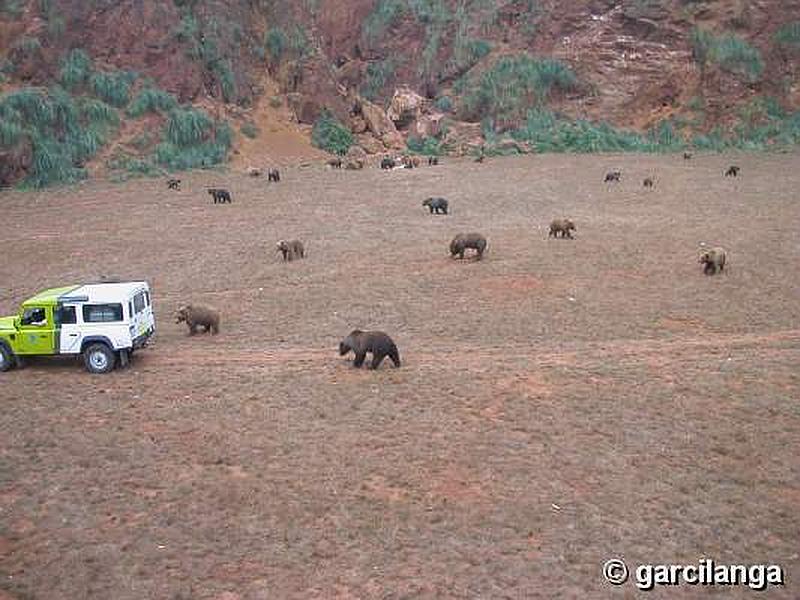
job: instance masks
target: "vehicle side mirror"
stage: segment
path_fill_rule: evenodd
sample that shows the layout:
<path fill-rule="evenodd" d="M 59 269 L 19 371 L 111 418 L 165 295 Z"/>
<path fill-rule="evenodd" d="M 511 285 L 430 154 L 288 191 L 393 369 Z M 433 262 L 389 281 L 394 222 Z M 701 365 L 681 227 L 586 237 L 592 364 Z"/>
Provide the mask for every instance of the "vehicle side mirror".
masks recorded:
<path fill-rule="evenodd" d="M 14 322 L 14 327 L 18 330 L 21 324 L 21 320 L 20 317 L 15 317 Z"/>

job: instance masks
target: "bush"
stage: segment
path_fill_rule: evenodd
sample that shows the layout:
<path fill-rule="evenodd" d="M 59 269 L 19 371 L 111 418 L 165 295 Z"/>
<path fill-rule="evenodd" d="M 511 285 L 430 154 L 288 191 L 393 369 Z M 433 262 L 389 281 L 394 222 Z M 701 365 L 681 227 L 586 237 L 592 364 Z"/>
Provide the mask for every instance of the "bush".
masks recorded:
<path fill-rule="evenodd" d="M 135 79 L 135 75 L 131 72 L 115 71 L 110 72 L 96 72 L 90 78 L 91 87 L 95 95 L 106 102 L 117 107 L 123 107 L 129 103 L 131 85 Z"/>
<path fill-rule="evenodd" d="M 259 133 L 259 129 L 253 122 L 247 122 L 242 125 L 240 129 L 241 133 L 247 137 L 252 139 L 257 137 Z"/>
<path fill-rule="evenodd" d="M 272 65 L 279 65 L 283 59 L 290 56 L 297 60 L 302 59 L 308 54 L 309 48 L 309 42 L 303 29 L 298 26 L 295 26 L 287 32 L 280 28 L 276 27 L 272 28 L 266 33 L 264 43 L 267 56 Z"/>
<path fill-rule="evenodd" d="M 117 153 L 106 161 L 106 166 L 109 170 L 119 172 L 112 175 L 112 179 L 119 181 L 124 181 L 128 179 L 132 176 L 136 177 L 145 176 L 159 176 L 165 173 L 163 169 L 154 164 L 152 160 L 139 158 L 123 153 Z"/>
<path fill-rule="evenodd" d="M 446 96 L 441 96 L 435 100 L 435 107 L 440 111 L 444 113 L 448 113 L 452 112 L 453 108 L 453 103 L 450 97 Z"/>
<path fill-rule="evenodd" d="M 22 35 L 12 46 L 12 50 L 23 55 L 29 55 L 41 49 L 41 43 L 38 38 L 25 35 Z"/>
<path fill-rule="evenodd" d="M 710 58 L 724 70 L 744 77 L 751 82 L 758 81 L 763 73 L 764 65 L 759 51 L 737 36 L 731 35 L 726 35 L 716 39 L 711 52 Z"/>
<path fill-rule="evenodd" d="M 214 122 L 204 111 L 192 108 L 179 108 L 171 111 L 168 118 L 165 139 L 155 148 L 155 159 L 158 164 L 174 170 L 183 170 L 192 168 L 213 166 L 225 162 L 232 142 L 232 132 L 227 124 Z"/>
<path fill-rule="evenodd" d="M 553 89 L 566 91 L 577 86 L 577 78 L 571 69 L 560 61 L 549 59 L 537 60 L 527 54 L 501 58 L 491 68 L 482 74 L 476 84 L 466 92 L 464 99 L 465 118 L 478 120 L 489 117 L 506 122 L 517 122 L 525 117 L 526 111 L 547 99 Z"/>
<path fill-rule="evenodd" d="M 80 49 L 73 49 L 62 61 L 59 73 L 59 80 L 62 85 L 68 89 L 75 89 L 85 84 L 92 71 L 92 62 L 86 52 Z"/>
<path fill-rule="evenodd" d="M 273 64 L 279 64 L 281 61 L 288 46 L 288 38 L 281 28 L 272 28 L 265 34 L 265 44 L 267 55 Z"/>
<path fill-rule="evenodd" d="M 520 128 L 512 132 L 512 137 L 517 140 L 527 142 L 536 152 L 578 152 L 582 153 L 601 152 L 633 151 L 648 152 L 654 151 L 657 147 L 654 143 L 638 133 L 616 129 L 605 123 L 594 123 L 582 120 L 571 121 L 559 118 L 552 112 L 544 109 L 535 109 L 528 112 L 525 124 Z"/>
<path fill-rule="evenodd" d="M 346 154 L 353 142 L 353 136 L 350 130 L 343 125 L 326 108 L 314 124 L 312 132 L 312 141 L 313 145 L 324 150 L 335 154 L 342 155 Z"/>
<path fill-rule="evenodd" d="M 365 80 L 361 88 L 361 94 L 370 100 L 375 100 L 394 74 L 396 66 L 396 62 L 392 58 L 376 62 L 370 62 L 367 66 Z"/>
<path fill-rule="evenodd" d="M 438 156 L 444 153 L 441 142 L 435 138 L 431 137 L 422 138 L 412 136 L 408 138 L 407 144 L 407 148 L 413 153 L 429 156 Z"/>
<path fill-rule="evenodd" d="M 89 103 L 76 103 L 71 95 L 61 88 L 54 88 L 46 92 L 38 89 L 25 88 L 0 97 L 0 144 L 9 148 L 27 139 L 30 143 L 33 151 L 33 160 L 28 176 L 23 185 L 29 187 L 41 187 L 52 184 L 73 182 L 87 177 L 82 165 L 98 152 L 106 141 L 106 132 L 117 116 Z"/>
<path fill-rule="evenodd" d="M 177 101 L 173 95 L 163 90 L 151 87 L 147 87 L 140 91 L 131 103 L 127 110 L 128 115 L 134 117 L 139 117 L 147 113 L 168 112 L 178 107 Z"/>
<path fill-rule="evenodd" d="M 472 67 L 481 59 L 490 53 L 491 49 L 491 44 L 485 40 L 466 37 L 467 38 L 459 38 L 456 39 L 452 61 L 453 68 L 458 72 L 462 72 Z"/>
<path fill-rule="evenodd" d="M 374 10 L 365 20 L 362 26 L 362 37 L 369 43 L 373 43 L 381 37 L 406 11 L 406 3 L 402 0 L 379 0 Z"/>
<path fill-rule="evenodd" d="M 730 34 L 715 36 L 711 33 L 696 27 L 692 33 L 691 40 L 693 57 L 702 71 L 710 64 L 716 64 L 722 69 L 745 78 L 751 82 L 759 80 L 765 67 L 759 51 L 737 36 Z"/>
<path fill-rule="evenodd" d="M 800 48 L 800 21 L 792 21 L 780 27 L 776 32 L 774 36 L 774 42 L 780 46 L 792 48 L 796 49 Z"/>
<path fill-rule="evenodd" d="M 11 18 L 16 19 L 23 15 L 24 9 L 21 0 L 0 0 L 0 14 L 5 15 Z"/>

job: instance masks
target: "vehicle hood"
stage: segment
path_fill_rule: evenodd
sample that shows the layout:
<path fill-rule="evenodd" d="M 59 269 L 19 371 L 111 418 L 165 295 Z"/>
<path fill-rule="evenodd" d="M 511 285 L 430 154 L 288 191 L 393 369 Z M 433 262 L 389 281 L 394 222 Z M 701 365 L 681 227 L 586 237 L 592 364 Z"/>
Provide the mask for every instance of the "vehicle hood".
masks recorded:
<path fill-rule="evenodd" d="M 0 330 L 14 330 L 14 322 L 15 316 L 10 316 L 8 317 L 0 317 Z"/>

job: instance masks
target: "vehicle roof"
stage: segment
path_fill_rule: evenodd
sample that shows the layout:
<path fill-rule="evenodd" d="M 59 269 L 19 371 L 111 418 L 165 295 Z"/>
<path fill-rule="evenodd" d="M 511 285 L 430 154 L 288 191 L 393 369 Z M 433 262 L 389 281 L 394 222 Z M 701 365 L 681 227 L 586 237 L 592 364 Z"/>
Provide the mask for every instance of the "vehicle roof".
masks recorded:
<path fill-rule="evenodd" d="M 44 304 L 60 302 L 80 302 L 99 303 L 120 301 L 122 299 L 126 299 L 142 289 L 149 289 L 148 283 L 142 281 L 131 282 L 87 284 L 82 286 L 69 286 L 45 290 L 24 302 L 23 306 L 34 304 Z"/>
<path fill-rule="evenodd" d="M 80 286 L 73 285 L 69 286 L 48 289 L 41 291 L 34 296 L 23 302 L 23 306 L 30 304 L 55 304 L 58 298 L 63 295 L 71 293 L 74 290 L 78 289 Z"/>

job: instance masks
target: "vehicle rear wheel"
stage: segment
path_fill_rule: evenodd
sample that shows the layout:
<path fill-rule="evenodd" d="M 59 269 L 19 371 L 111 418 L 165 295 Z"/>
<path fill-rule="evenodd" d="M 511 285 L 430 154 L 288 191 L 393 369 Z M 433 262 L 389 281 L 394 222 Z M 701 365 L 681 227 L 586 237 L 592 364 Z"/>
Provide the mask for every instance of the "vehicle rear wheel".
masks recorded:
<path fill-rule="evenodd" d="M 84 363 L 86 368 L 90 373 L 101 374 L 107 373 L 114 369 L 116 358 L 115 353 L 105 344 L 101 343 L 97 343 L 91 345 L 84 350 Z"/>
<path fill-rule="evenodd" d="M 15 362 L 15 359 L 8 347 L 3 344 L 0 344 L 0 372 L 4 372 L 7 371 L 13 367 Z"/>

